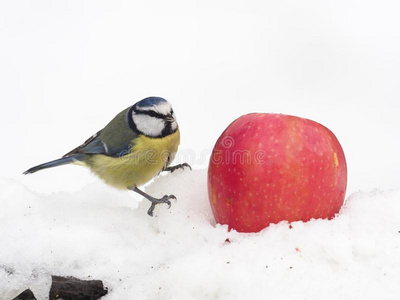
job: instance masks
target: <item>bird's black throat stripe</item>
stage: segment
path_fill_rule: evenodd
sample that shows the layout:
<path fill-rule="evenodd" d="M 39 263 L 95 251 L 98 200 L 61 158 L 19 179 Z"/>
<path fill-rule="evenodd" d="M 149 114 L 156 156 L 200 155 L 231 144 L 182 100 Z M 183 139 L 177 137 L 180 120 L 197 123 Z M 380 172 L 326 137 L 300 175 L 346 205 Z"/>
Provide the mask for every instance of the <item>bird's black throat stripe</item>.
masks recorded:
<path fill-rule="evenodd" d="M 169 135 L 173 133 L 172 126 L 171 127 L 171 122 L 167 122 L 166 121 L 165 126 L 161 134 L 163 137 Z"/>

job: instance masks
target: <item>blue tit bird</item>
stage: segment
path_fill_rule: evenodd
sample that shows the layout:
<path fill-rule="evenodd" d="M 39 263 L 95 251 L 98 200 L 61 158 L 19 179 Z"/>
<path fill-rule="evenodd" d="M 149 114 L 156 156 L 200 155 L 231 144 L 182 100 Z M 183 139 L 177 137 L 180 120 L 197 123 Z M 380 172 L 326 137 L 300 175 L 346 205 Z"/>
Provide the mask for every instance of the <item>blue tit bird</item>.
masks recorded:
<path fill-rule="evenodd" d="M 119 189 L 129 189 L 143 196 L 152 203 L 147 213 L 152 217 L 155 206 L 161 203 L 165 203 L 171 206 L 170 199 L 176 199 L 175 195 L 165 195 L 161 198 L 155 198 L 147 194 L 138 188 L 159 174 L 163 171 L 168 171 L 172 172 L 178 168 L 191 167 L 186 163 L 174 166 L 170 166 L 176 154 L 180 141 L 180 133 L 174 112 L 169 102 L 161 97 L 148 97 L 122 111 L 102 129 L 88 139 L 81 145 L 66 154 L 62 158 L 33 167 L 23 173 L 25 174 L 34 173 L 40 170 L 68 164 L 84 165 L 108 184 Z"/>

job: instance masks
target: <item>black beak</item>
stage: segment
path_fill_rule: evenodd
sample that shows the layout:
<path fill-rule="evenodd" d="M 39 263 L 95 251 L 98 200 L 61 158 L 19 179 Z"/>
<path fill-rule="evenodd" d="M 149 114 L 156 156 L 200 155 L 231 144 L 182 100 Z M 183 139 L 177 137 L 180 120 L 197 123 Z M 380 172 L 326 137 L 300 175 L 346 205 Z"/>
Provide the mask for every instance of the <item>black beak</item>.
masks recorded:
<path fill-rule="evenodd" d="M 170 114 L 168 114 L 165 119 L 167 120 L 165 121 L 172 123 L 174 120 L 173 116 Z"/>

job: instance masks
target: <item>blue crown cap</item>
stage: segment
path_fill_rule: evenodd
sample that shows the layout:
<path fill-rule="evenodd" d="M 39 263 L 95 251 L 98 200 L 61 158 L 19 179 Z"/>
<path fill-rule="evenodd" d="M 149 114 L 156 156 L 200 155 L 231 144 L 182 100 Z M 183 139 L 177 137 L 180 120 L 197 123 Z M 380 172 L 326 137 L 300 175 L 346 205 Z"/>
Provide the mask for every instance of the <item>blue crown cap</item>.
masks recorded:
<path fill-rule="evenodd" d="M 144 99 L 138 102 L 137 102 L 136 106 L 139 107 L 146 107 L 155 106 L 161 103 L 166 102 L 167 102 L 164 98 L 158 97 L 148 97 Z"/>

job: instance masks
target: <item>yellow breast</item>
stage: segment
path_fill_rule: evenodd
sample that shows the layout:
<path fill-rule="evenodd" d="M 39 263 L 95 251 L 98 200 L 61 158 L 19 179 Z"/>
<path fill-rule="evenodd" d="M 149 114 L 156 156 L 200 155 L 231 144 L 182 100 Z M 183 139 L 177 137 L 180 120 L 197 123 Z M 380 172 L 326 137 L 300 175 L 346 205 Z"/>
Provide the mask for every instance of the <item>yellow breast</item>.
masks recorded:
<path fill-rule="evenodd" d="M 130 188 L 142 185 L 158 175 L 164 166 L 172 162 L 178 149 L 180 141 L 180 134 L 179 129 L 176 132 L 163 138 L 150 138 L 143 135 L 132 141 L 133 147 L 129 153 L 120 157 L 111 157 L 104 155 L 95 155 L 90 158 L 86 164 L 91 170 L 108 184 L 117 188 L 123 189 Z"/>

